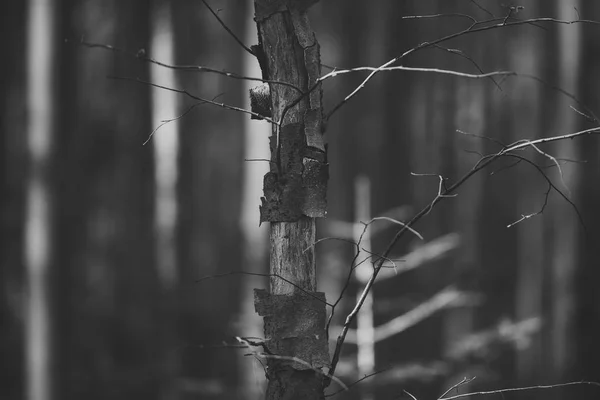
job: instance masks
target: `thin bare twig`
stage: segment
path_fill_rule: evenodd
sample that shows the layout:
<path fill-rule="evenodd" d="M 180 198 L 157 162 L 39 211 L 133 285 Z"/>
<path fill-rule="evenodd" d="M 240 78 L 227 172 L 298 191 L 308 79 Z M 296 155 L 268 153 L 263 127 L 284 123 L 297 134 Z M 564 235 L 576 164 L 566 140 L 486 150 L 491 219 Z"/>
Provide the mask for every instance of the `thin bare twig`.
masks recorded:
<path fill-rule="evenodd" d="M 256 54 L 241 41 L 231 30 L 218 15 L 210 6 L 205 0 L 201 0 L 202 2 L 205 6 L 213 15 L 221 25 L 230 35 L 245 51 L 256 57 Z"/>
<path fill-rule="evenodd" d="M 476 23 L 478 22 L 475 18 L 467 14 L 457 13 L 442 13 L 438 14 L 424 15 L 419 15 L 403 16 L 402 19 L 428 19 L 432 18 L 449 17 L 460 17 L 469 19 L 471 22 Z"/>
<path fill-rule="evenodd" d="M 170 119 L 162 120 L 160 125 L 155 128 L 149 135 L 142 145 L 146 145 L 151 139 L 156 132 L 163 126 L 168 123 L 178 120 L 184 117 L 185 116 L 196 107 L 207 103 L 203 101 L 192 104 L 192 105 L 184 112 L 180 115 L 176 117 Z M 214 97 L 210 100 L 214 101 L 219 97 L 223 94 L 222 93 Z"/>
<path fill-rule="evenodd" d="M 471 378 L 464 377 L 460 382 L 459 382 L 455 384 L 448 389 L 440 396 L 439 395 L 439 399 L 443 398 L 445 396 L 453 390 L 456 389 L 461 386 L 469 383 L 473 381 L 473 380 L 477 378 L 475 376 Z"/>
<path fill-rule="evenodd" d="M 473 392 L 461 394 L 456 395 L 448 397 L 440 397 L 439 400 L 453 400 L 467 397 L 472 396 L 477 396 L 495 394 L 501 394 L 511 392 L 516 392 L 533 390 L 552 389 L 563 387 L 578 385 L 591 385 L 595 386 L 600 387 L 600 383 L 596 382 L 588 381 L 579 381 L 577 382 L 571 382 L 549 385 L 542 385 L 523 387 L 500 389 L 488 391 Z"/>
<path fill-rule="evenodd" d="M 376 217 L 372 218 L 369 222 L 365 223 L 363 222 L 366 226 L 370 226 L 373 222 L 378 221 L 387 221 L 398 225 L 405 226 L 407 225 L 405 223 L 395 219 L 389 217 L 383 216 L 379 217 Z M 424 240 L 423 236 L 418 232 L 412 228 L 408 227 L 409 231 L 419 238 L 419 239 Z"/>
<path fill-rule="evenodd" d="M 290 83 L 245 76 L 235 73 L 223 70 L 197 65 L 177 65 L 165 63 L 154 59 L 148 56 L 143 48 L 135 53 L 121 48 L 106 44 L 87 42 L 82 39 L 79 41 L 74 41 L 69 39 L 65 39 L 65 42 L 69 43 L 71 42 L 76 43 L 84 47 L 93 48 L 98 48 L 124 54 L 131 57 L 166 68 L 176 70 L 192 72 L 199 72 L 212 73 L 225 76 L 229 78 L 241 80 L 254 81 L 290 87 L 302 94 L 302 90 L 294 85 Z"/>
<path fill-rule="evenodd" d="M 408 50 L 399 56 L 393 58 L 383 64 L 379 67 L 374 69 L 354 90 L 335 106 L 327 115 L 326 121 L 338 110 L 357 94 L 377 73 L 390 67 L 394 64 L 410 55 L 422 49 L 433 46 L 464 35 L 500 28 L 540 22 L 549 22 L 559 24 L 566 24 L 585 23 L 589 24 L 600 25 L 600 22 L 588 20 L 562 20 L 554 18 L 543 17 L 524 20 L 517 20 L 513 22 L 504 21 L 500 23 L 478 27 L 475 27 L 475 24 L 468 28 L 460 31 L 429 42 L 425 42 Z M 482 21 L 481 24 L 485 23 L 490 21 Z"/>
<path fill-rule="evenodd" d="M 487 14 L 492 17 L 495 15 L 488 10 L 479 4 L 474 0 L 470 0 L 470 2 L 476 6 L 478 8 L 483 11 Z"/>
<path fill-rule="evenodd" d="M 174 92 L 178 93 L 183 94 L 193 99 L 206 103 L 221 107 L 230 110 L 244 113 L 258 117 L 267 121 L 275 125 L 278 125 L 278 123 L 272 119 L 259 114 L 249 110 L 238 107 L 232 106 L 224 103 L 220 103 L 207 99 L 197 96 L 184 89 L 179 89 L 173 88 L 142 80 L 138 78 L 120 77 L 112 77 L 111 75 L 110 79 L 123 80 L 131 81 Z"/>
<path fill-rule="evenodd" d="M 348 390 L 349 389 L 354 386 L 367 379 L 390 370 L 390 368 L 384 368 L 386 369 L 379 370 L 366 375 L 359 379 L 347 385 Z M 342 389 L 335 392 L 328 394 L 327 394 L 323 397 L 332 397 L 337 395 L 347 390 L 343 389 Z"/>
<path fill-rule="evenodd" d="M 225 273 L 210 275 L 200 278 L 195 281 L 196 283 L 200 283 L 207 280 L 220 278 L 229 276 L 234 275 L 246 275 L 250 276 L 271 277 L 276 277 L 293 286 L 305 294 L 328 306 L 333 308 L 334 306 L 326 301 L 321 299 L 310 292 L 305 290 L 301 287 L 293 282 L 276 273 L 270 274 L 259 273 L 243 271 L 231 271 Z"/>
<path fill-rule="evenodd" d="M 434 47 L 448 52 L 451 54 L 457 55 L 464 58 L 470 62 L 479 72 L 481 74 L 485 73 L 479 65 L 473 58 L 466 54 L 460 49 L 453 49 L 444 47 L 436 44 Z M 498 89 L 500 91 L 502 91 L 502 87 L 499 84 L 493 77 L 488 77 L 494 84 Z"/>
<path fill-rule="evenodd" d="M 344 384 L 341 380 L 330 373 L 325 373 L 319 368 L 314 367 L 308 362 L 297 357 L 289 356 L 284 356 L 272 354 L 256 353 L 257 357 L 262 357 L 268 359 L 274 359 L 279 360 L 292 361 L 306 366 L 316 372 L 326 377 L 327 379 L 332 380 L 339 384 L 344 390 L 348 391 L 348 386 Z"/>

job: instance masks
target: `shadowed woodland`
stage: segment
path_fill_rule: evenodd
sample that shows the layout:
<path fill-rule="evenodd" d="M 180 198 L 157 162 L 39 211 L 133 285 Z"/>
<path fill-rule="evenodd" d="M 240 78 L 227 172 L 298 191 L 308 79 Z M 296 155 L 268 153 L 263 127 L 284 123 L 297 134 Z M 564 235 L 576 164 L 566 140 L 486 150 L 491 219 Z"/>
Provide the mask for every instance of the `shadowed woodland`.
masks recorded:
<path fill-rule="evenodd" d="M 587 131 L 572 138 L 524 146 L 475 174 L 436 204 L 394 248 L 347 336 L 327 399 L 447 399 L 462 393 L 586 381 L 579 384 L 474 397 L 522 399 L 600 399 L 600 311 L 600 210 L 600 120 L 600 33 L 600 2 L 590 0 L 452 1 L 383 0 L 356 2 L 321 0 L 307 13 L 321 47 L 324 107 L 330 114 L 325 135 L 329 168 L 327 218 L 318 219 L 316 251 L 319 289 L 331 304 L 343 293 L 330 324 L 330 350 L 373 270 L 372 263 L 398 230 L 397 221 L 407 221 L 480 162 L 521 140 L 534 140 Z M 256 58 L 243 48 L 258 43 L 253 1 L 200 1 L 32 0 L 8 2 L 0 15 L 2 54 L 0 77 L 0 398 L 9 400 L 106 399 L 260 399 L 265 397 L 265 364 L 252 340 L 263 336 L 262 319 L 255 313 L 253 289 L 269 286 L 269 223 L 258 224 L 264 174 L 269 170 L 271 124 L 233 108 L 250 110 L 249 90 L 260 84 L 261 71 Z M 351 100 L 336 108 L 371 73 L 356 67 L 377 67 L 412 48 L 474 26 L 503 25 L 424 47 L 397 64 L 408 68 L 378 72 Z M 174 65 L 205 68 L 168 68 Z"/>

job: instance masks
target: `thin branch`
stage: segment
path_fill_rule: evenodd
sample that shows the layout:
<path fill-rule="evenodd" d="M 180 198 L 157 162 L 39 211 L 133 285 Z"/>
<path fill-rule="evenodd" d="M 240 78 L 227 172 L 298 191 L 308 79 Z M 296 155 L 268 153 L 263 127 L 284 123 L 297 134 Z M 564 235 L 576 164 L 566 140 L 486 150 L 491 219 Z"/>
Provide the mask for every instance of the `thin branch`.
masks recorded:
<path fill-rule="evenodd" d="M 460 382 L 459 382 L 455 384 L 445 391 L 439 398 L 440 399 L 447 395 L 448 394 L 453 390 L 463 385 L 465 385 L 473 381 L 473 380 L 477 378 L 475 376 L 471 378 L 464 377 Z"/>
<path fill-rule="evenodd" d="M 240 112 L 259 117 L 275 125 L 278 125 L 278 123 L 272 119 L 259 114 L 249 110 L 229 105 L 224 103 L 220 103 L 207 99 L 197 96 L 184 89 L 179 89 L 173 88 L 142 80 L 138 78 L 118 77 L 108 77 L 111 79 L 132 81 L 140 83 L 165 90 L 183 94 L 193 99 L 206 103 L 221 107 L 230 110 Z"/>
<path fill-rule="evenodd" d="M 305 290 L 301 287 L 293 282 L 276 273 L 270 274 L 259 273 L 243 271 L 231 271 L 225 273 L 210 275 L 200 278 L 195 281 L 196 283 L 200 283 L 207 280 L 220 278 L 229 276 L 234 275 L 246 275 L 250 276 L 271 277 L 276 277 L 293 286 L 305 294 L 328 306 L 333 308 L 334 306 L 326 301 L 321 299 L 310 292 Z"/>
<path fill-rule="evenodd" d="M 466 29 L 437 39 L 430 42 L 425 42 L 408 50 L 399 56 L 395 57 L 391 59 L 372 71 L 356 88 L 332 109 L 327 115 L 326 121 L 338 110 L 357 94 L 377 73 L 390 67 L 394 64 L 419 50 L 439 44 L 461 36 L 484 31 L 500 28 L 540 22 L 549 22 L 559 24 L 566 24 L 585 23 L 589 24 L 600 25 L 600 22 L 588 20 L 562 20 L 554 18 L 543 17 L 524 20 L 517 20 L 513 22 L 504 22 L 496 24 L 478 27 L 476 29 L 475 24 Z M 489 21 L 482 21 L 481 24 L 488 22 Z"/>
<path fill-rule="evenodd" d="M 367 223 L 362 222 L 367 226 L 371 225 L 373 222 L 378 221 L 382 221 L 380 220 L 391 222 L 398 225 L 405 226 L 407 225 L 405 223 L 395 219 L 388 217 L 382 216 L 380 217 L 374 217 Z M 408 227 L 409 231 L 419 238 L 419 239 L 424 240 L 423 236 L 418 232 L 412 228 Z"/>
<path fill-rule="evenodd" d="M 470 0 L 471 3 L 475 5 L 475 6 L 489 15 L 489 16 L 494 17 L 494 14 L 493 14 L 488 10 L 479 4 L 474 0 Z"/>
<path fill-rule="evenodd" d="M 145 49 L 141 49 L 135 53 L 111 45 L 98 43 L 87 42 L 82 39 L 79 41 L 74 41 L 69 39 L 65 39 L 65 42 L 70 43 L 76 43 L 84 47 L 93 48 L 98 48 L 124 54 L 137 59 L 166 68 L 176 70 L 192 72 L 197 72 L 214 73 L 234 79 L 260 82 L 285 86 L 292 88 L 298 92 L 302 93 L 301 89 L 292 84 L 285 82 L 264 79 L 253 77 L 245 76 L 235 73 L 208 67 L 196 65 L 177 65 L 165 63 L 154 59 L 146 55 Z"/>
<path fill-rule="evenodd" d="M 142 145 L 146 145 L 151 139 L 156 132 L 163 126 L 168 123 L 181 119 L 196 107 L 200 105 L 206 104 L 207 103 L 203 101 L 192 104 L 185 112 L 184 112 L 180 115 L 174 118 L 169 119 L 165 120 L 162 120 L 160 125 L 155 128 L 149 135 Z M 213 98 L 212 101 L 216 100 L 216 99 L 222 95 L 222 93 Z"/>
<path fill-rule="evenodd" d="M 329 328 L 333 318 L 335 311 L 336 306 L 340 303 L 347 289 L 349 288 L 354 270 L 360 265 L 370 258 L 369 256 L 356 265 L 356 262 L 361 252 L 360 244 L 365 234 L 368 227 L 369 226 L 365 225 L 357 243 L 355 243 L 356 251 L 351 263 L 351 266 L 348 272 L 345 283 L 338 297 L 334 303 L 329 317 L 326 326 L 326 330 L 327 338 L 329 341 Z M 332 374 L 335 370 L 334 367 L 333 370 L 329 369 Z M 327 384 L 325 387 L 329 385 Z"/>
<path fill-rule="evenodd" d="M 456 132 L 460 133 L 467 136 L 470 136 L 490 141 L 499 145 L 503 148 L 508 147 L 504 143 L 494 138 L 489 137 L 487 136 L 470 133 L 463 131 L 459 129 L 456 129 Z"/>
<path fill-rule="evenodd" d="M 439 13 L 441 14 L 423 15 L 419 15 L 403 16 L 402 19 L 428 19 L 432 18 L 449 17 L 460 17 L 469 19 L 471 22 L 476 23 L 478 22 L 475 18 L 467 14 L 457 13 Z"/>
<path fill-rule="evenodd" d="M 323 397 L 332 397 L 337 395 L 347 390 L 365 380 L 374 376 L 385 372 L 391 369 L 389 368 L 384 368 L 386 369 L 379 370 L 366 375 L 359 379 L 347 385 L 347 389 L 342 389 L 332 393 L 328 394 L 327 394 Z"/>
<path fill-rule="evenodd" d="M 518 76 L 519 74 L 514 71 L 497 71 L 486 73 L 474 74 L 451 70 L 435 68 L 417 67 L 398 66 L 388 67 L 383 68 L 379 67 L 359 67 L 343 70 L 335 70 L 319 78 L 320 82 L 338 75 L 362 71 L 383 72 L 402 70 L 403 71 L 435 73 L 475 79 L 487 78 L 497 76 Z"/>
<path fill-rule="evenodd" d="M 487 391 L 473 392 L 461 394 L 456 395 L 448 397 L 440 397 L 439 400 L 453 400 L 467 397 L 471 396 L 475 396 L 495 394 L 500 394 L 512 392 L 517 392 L 533 390 L 552 389 L 563 387 L 578 385 L 591 385 L 595 386 L 600 387 L 600 383 L 596 382 L 588 381 L 581 381 L 577 382 L 573 382 L 563 383 L 551 385 L 541 385 L 524 387 L 510 388 Z"/>
<path fill-rule="evenodd" d="M 579 221 L 585 230 L 585 224 L 583 218 L 575 204 L 560 190 L 558 189 L 543 171 L 541 167 L 525 157 L 516 154 L 508 153 L 503 156 L 516 158 L 527 163 L 531 165 L 538 170 L 538 171 L 547 182 L 549 187 L 546 195 L 544 203 L 540 211 L 536 213 L 528 215 L 527 216 L 523 215 L 521 219 L 515 222 L 508 225 L 507 228 L 511 227 L 525 219 L 527 219 L 533 216 L 543 213 L 544 209 L 547 204 L 549 192 L 553 189 L 567 202 L 572 206 L 578 217 Z"/>
<path fill-rule="evenodd" d="M 541 78 L 534 75 L 519 73 L 515 71 L 495 71 L 487 73 L 474 74 L 457 71 L 434 68 L 420 67 L 395 66 L 393 67 L 359 67 L 343 70 L 335 70 L 319 78 L 319 82 L 336 76 L 349 73 L 364 71 L 371 71 L 371 74 L 378 72 L 385 72 L 401 70 L 402 71 L 417 72 L 434 73 L 474 79 L 490 78 L 496 86 L 500 88 L 500 84 L 493 79 L 494 76 L 500 76 L 504 78 L 515 76 L 534 80 L 539 83 L 549 88 L 562 94 L 576 102 L 579 106 L 585 109 L 589 115 L 591 115 L 590 119 L 594 122 L 600 123 L 600 119 L 595 114 L 595 113 L 573 94 L 555 85 L 550 84 Z M 333 114 L 333 111 L 328 114 Z"/>
<path fill-rule="evenodd" d="M 388 257 L 394 247 L 409 229 L 413 225 L 426 215 L 439 202 L 455 191 L 475 174 L 500 158 L 507 155 L 514 157 L 513 151 L 521 149 L 532 144 L 536 145 L 538 144 L 559 141 L 587 135 L 600 133 L 600 127 L 595 127 L 573 133 L 528 141 L 524 143 L 518 142 L 510 146 L 506 147 L 494 154 L 486 156 L 479 160 L 471 170 L 465 174 L 453 184 L 442 192 L 442 197 L 438 194 L 431 203 L 423 208 L 395 234 L 393 238 L 388 244 L 384 252 L 382 253 L 384 257 Z M 350 325 L 356 317 L 375 281 L 384 263 L 383 258 L 374 265 L 373 272 L 362 292 L 357 303 L 351 312 L 347 316 L 341 332 L 337 338 L 335 350 L 332 358 L 330 372 L 335 372 L 345 338 L 348 332 Z M 569 199 L 568 203 L 573 204 Z M 580 215 L 577 209 L 577 214 Z"/>
<path fill-rule="evenodd" d="M 329 379 L 334 381 L 340 385 L 344 390 L 348 391 L 348 386 L 345 385 L 341 380 L 330 373 L 325 373 L 319 368 L 314 367 L 308 362 L 297 357 L 289 356 L 285 356 L 270 354 L 260 353 L 256 353 L 257 357 L 262 357 L 268 359 L 274 359 L 279 360 L 292 361 L 301 364 L 322 375 Z"/>
<path fill-rule="evenodd" d="M 480 74 L 484 74 L 485 72 L 483 70 L 475 60 L 471 57 L 463 52 L 462 50 L 456 49 L 447 48 L 439 45 L 434 45 L 434 47 L 448 52 L 451 54 L 454 54 L 464 58 L 470 62 L 479 72 Z M 494 78 L 495 77 L 489 77 L 489 78 L 494 84 L 498 89 L 499 91 L 503 91 L 501 86 L 499 84 Z"/>
<path fill-rule="evenodd" d="M 221 25 L 230 35 L 245 51 L 256 57 L 256 54 L 241 41 L 231 30 L 218 15 L 209 5 L 205 0 L 201 0 L 203 4 L 204 4 L 217 20 Z"/>

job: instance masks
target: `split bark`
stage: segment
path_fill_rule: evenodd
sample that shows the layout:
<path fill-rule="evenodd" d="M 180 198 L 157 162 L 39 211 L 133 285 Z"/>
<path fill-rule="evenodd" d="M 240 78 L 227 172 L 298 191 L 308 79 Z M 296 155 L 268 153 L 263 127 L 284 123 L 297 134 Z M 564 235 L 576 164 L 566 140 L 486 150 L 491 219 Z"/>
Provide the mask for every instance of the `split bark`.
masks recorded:
<path fill-rule="evenodd" d="M 265 335 L 264 356 L 268 362 L 266 399 L 323 399 L 326 380 L 322 370 L 329 365 L 327 334 L 325 330 L 326 311 L 324 293 L 317 293 L 316 268 L 314 252 L 315 232 L 315 218 L 325 216 L 326 202 L 325 196 L 328 174 L 326 151 L 323 141 L 323 124 L 320 84 L 316 84 L 320 74 L 319 45 L 310 27 L 306 11 L 315 1 L 255 0 L 255 15 L 259 36 L 259 44 L 253 48 L 261 66 L 264 78 L 293 85 L 269 84 L 270 116 L 281 125 L 273 125 L 273 133 L 270 140 L 271 156 L 271 167 L 264 180 L 264 195 L 261 208 L 261 222 L 271 222 L 270 294 L 263 290 L 255 290 L 255 308 L 265 321 Z"/>

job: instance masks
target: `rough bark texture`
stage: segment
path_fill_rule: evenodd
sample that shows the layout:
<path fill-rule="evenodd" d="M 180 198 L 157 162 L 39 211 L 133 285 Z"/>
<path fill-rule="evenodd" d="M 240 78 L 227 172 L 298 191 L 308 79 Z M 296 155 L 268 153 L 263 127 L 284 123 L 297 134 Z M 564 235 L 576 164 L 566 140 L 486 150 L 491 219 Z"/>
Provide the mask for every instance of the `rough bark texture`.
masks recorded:
<path fill-rule="evenodd" d="M 325 198 L 328 173 L 325 148 L 322 137 L 321 85 L 315 86 L 320 75 L 319 45 L 309 25 L 306 10 L 314 1 L 272 1 L 256 0 L 255 6 L 260 45 L 252 47 L 259 58 L 264 77 L 270 80 L 289 83 L 296 87 L 270 83 L 270 114 L 274 121 L 282 122 L 279 127 L 274 125 L 270 144 L 271 152 L 271 169 L 265 176 L 260 222 L 271 221 L 271 292 L 255 291 L 255 304 L 257 312 L 265 318 L 265 356 L 268 366 L 267 376 L 268 380 L 266 399 L 323 399 L 324 376 L 320 369 L 329 365 L 329 358 L 325 325 L 326 310 L 324 293 L 316 293 L 316 270 L 313 244 L 315 239 L 315 217 L 325 216 L 326 202 Z"/>

